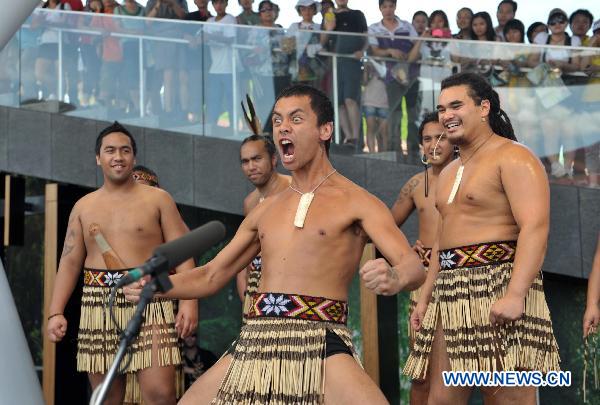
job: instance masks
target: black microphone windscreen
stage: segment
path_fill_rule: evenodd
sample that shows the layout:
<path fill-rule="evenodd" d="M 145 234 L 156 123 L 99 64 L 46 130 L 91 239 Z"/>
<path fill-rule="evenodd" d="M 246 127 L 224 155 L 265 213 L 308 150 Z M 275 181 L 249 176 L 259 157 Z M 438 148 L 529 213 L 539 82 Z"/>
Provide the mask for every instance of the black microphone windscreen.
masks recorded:
<path fill-rule="evenodd" d="M 206 224 L 201 226 L 185 235 L 179 238 L 159 246 L 155 250 L 154 255 L 161 255 L 167 259 L 170 270 L 183 262 L 195 256 L 203 253 L 222 240 L 225 236 L 226 231 L 224 225 L 219 221 L 211 221 Z"/>

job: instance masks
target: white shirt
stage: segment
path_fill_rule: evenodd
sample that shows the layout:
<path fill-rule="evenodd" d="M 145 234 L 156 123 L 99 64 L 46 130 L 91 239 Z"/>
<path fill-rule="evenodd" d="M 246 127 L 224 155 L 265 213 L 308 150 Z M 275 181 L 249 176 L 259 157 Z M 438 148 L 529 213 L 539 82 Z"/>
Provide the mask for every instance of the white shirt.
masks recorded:
<path fill-rule="evenodd" d="M 203 24 L 203 32 L 209 36 L 208 43 L 210 49 L 212 62 L 208 73 L 217 74 L 232 74 L 232 52 L 234 52 L 233 46 L 235 42 L 236 32 L 236 27 L 225 27 L 220 25 L 233 25 L 237 23 L 236 18 L 227 13 L 224 17 L 217 21 L 215 16 L 211 17 L 206 22 L 210 24 Z M 211 33 L 221 38 L 210 40 Z"/>
<path fill-rule="evenodd" d="M 387 28 L 383 23 L 383 20 L 376 23 L 370 25 L 368 29 L 369 37 L 369 45 L 376 46 L 380 47 L 378 39 L 375 36 L 383 37 L 388 36 L 386 37 L 400 36 L 417 37 L 419 36 L 412 24 L 409 22 L 401 19 L 397 17 L 394 18 L 397 22 L 396 28 L 392 31 Z"/>
<path fill-rule="evenodd" d="M 542 52 L 545 53 L 545 60 L 561 61 L 568 62 L 569 58 L 574 54 L 567 49 L 547 48 Z M 534 39 L 534 44 L 546 45 L 548 41 L 549 33 L 540 32 Z M 571 36 L 571 46 L 581 46 L 581 40 L 575 36 Z"/>
<path fill-rule="evenodd" d="M 66 15 L 57 11 L 65 10 L 67 11 L 71 10 L 70 4 L 65 4 L 62 6 L 58 6 L 54 9 L 46 8 L 42 8 L 40 9 L 45 10 L 43 16 L 44 21 L 42 24 L 42 28 L 46 28 L 45 29 L 39 39 L 40 44 L 45 44 L 58 43 L 58 30 L 53 28 L 54 24 L 58 29 Z"/>

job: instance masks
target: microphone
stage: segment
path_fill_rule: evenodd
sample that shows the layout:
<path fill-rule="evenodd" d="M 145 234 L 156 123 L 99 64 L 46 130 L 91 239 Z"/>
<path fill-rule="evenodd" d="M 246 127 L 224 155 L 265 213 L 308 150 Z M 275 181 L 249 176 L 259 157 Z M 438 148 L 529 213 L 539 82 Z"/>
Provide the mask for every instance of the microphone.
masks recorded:
<path fill-rule="evenodd" d="M 168 270 L 177 266 L 195 255 L 205 252 L 224 238 L 226 233 L 225 226 L 219 221 L 211 221 L 179 238 L 159 246 L 155 250 L 152 257 L 141 266 L 129 272 L 116 283 L 115 288 L 120 288 L 136 281 L 148 274 L 159 274 L 168 272 Z"/>

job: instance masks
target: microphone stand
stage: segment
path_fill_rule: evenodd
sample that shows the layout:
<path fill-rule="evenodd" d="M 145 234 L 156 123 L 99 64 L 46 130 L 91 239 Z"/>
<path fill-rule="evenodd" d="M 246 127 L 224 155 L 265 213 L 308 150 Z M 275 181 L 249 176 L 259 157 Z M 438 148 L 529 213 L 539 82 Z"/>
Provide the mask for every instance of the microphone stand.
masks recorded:
<path fill-rule="evenodd" d="M 169 290 L 173 287 L 168 274 L 168 263 L 166 259 L 157 258 L 156 263 L 156 270 L 152 273 L 150 282 L 143 287 L 134 315 L 128 323 L 124 331 L 122 332 L 119 347 L 113 362 L 101 384 L 97 386 L 92 395 L 90 401 L 90 405 L 102 405 L 111 386 L 118 372 L 119 367 L 129 345 L 134 341 L 138 334 L 141 325 L 144 320 L 144 314 L 146 306 L 151 302 L 156 292 L 165 292 Z"/>

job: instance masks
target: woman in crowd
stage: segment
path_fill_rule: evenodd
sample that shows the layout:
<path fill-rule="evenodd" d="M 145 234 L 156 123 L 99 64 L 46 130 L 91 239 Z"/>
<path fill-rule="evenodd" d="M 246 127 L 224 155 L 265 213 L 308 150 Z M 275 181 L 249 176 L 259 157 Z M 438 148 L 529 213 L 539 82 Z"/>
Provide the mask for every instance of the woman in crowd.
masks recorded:
<path fill-rule="evenodd" d="M 544 134 L 545 154 L 550 165 L 550 173 L 553 178 L 572 177 L 572 167 L 575 156 L 575 149 L 582 146 L 580 136 L 575 131 L 571 117 L 573 110 L 575 98 L 570 97 L 571 90 L 563 85 L 569 85 L 569 78 L 568 73 L 579 70 L 581 58 L 564 46 L 582 46 L 579 38 L 570 36 L 566 31 L 568 24 L 568 16 L 562 9 L 554 9 L 549 13 L 548 22 L 550 34 L 540 32 L 534 39 L 534 44 L 545 45 L 562 45 L 564 48 L 548 48 L 539 53 L 532 53 L 529 57 L 529 64 L 536 67 L 543 76 L 542 80 L 552 79 L 552 93 L 543 95 L 539 94 L 542 105 L 540 120 Z M 559 154 L 561 146 L 564 152 L 564 165 L 560 163 Z M 550 96 L 555 100 L 552 104 L 548 103 Z M 541 86 L 547 84 L 547 82 L 534 83 Z"/>

